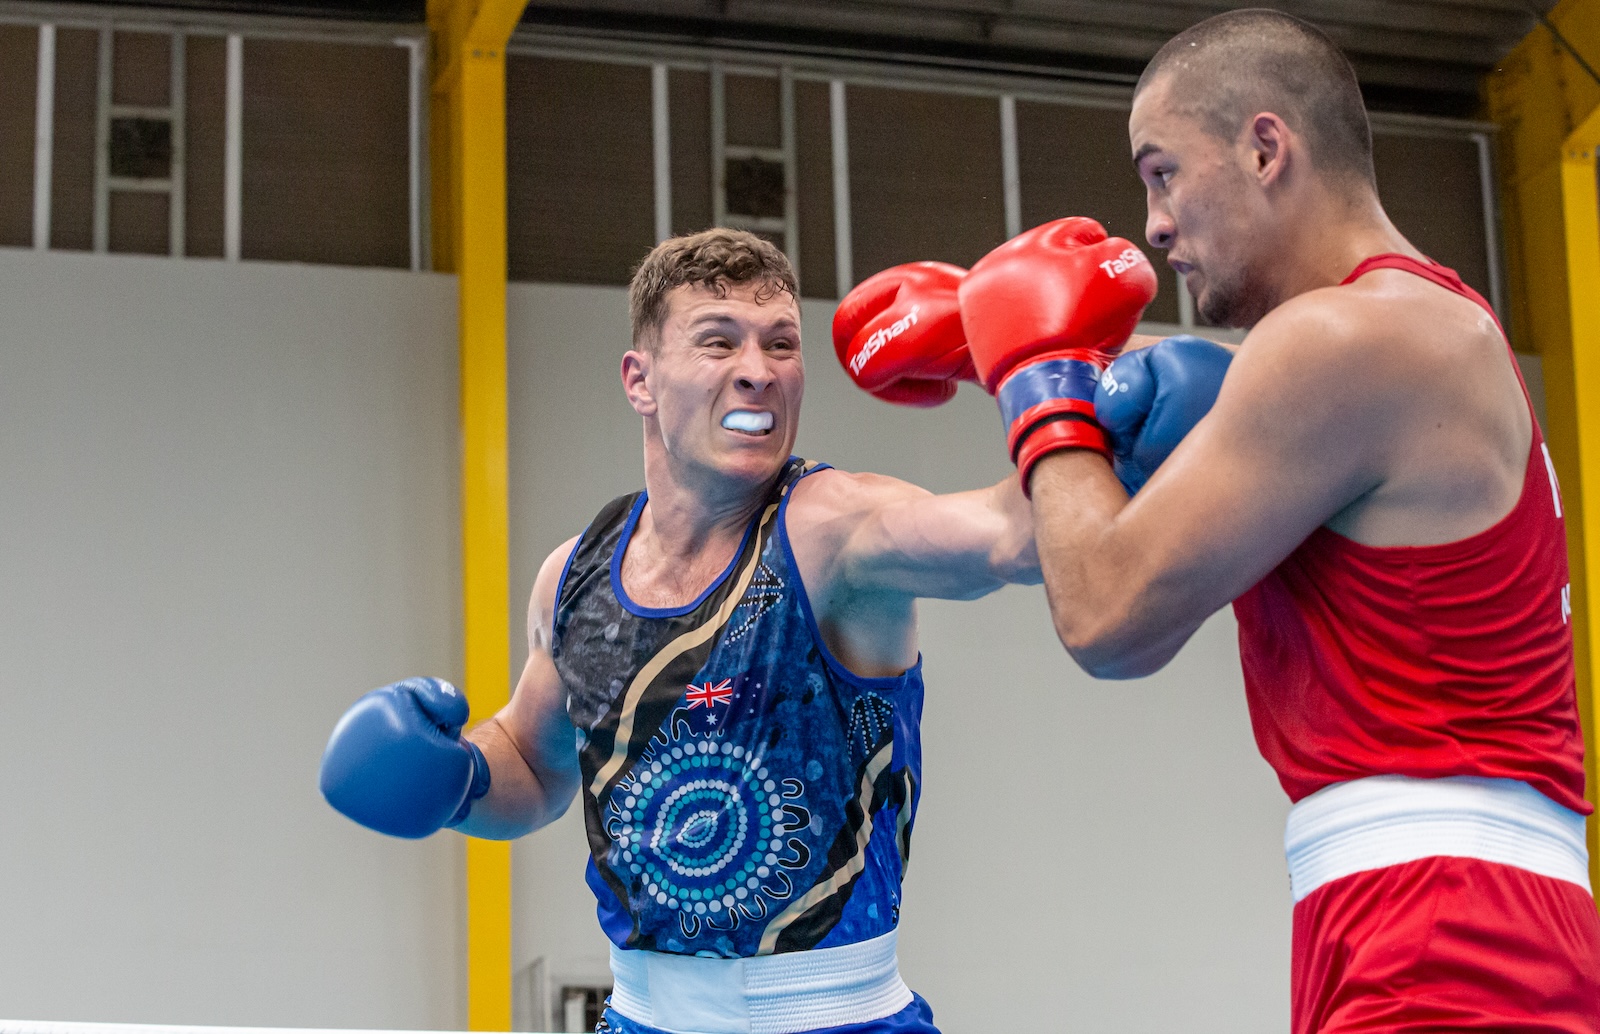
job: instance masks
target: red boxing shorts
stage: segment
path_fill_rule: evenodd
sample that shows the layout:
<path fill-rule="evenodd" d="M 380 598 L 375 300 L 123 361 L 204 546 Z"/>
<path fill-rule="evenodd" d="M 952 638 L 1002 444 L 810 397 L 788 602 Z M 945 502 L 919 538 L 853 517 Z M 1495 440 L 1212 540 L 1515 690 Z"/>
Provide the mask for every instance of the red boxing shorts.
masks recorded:
<path fill-rule="evenodd" d="M 1600 1034 L 1600 916 L 1589 888 L 1582 818 L 1516 781 L 1457 777 L 1430 781 L 1382 775 L 1328 787 L 1295 805 L 1285 837 L 1294 894 L 1292 1013 L 1294 1034 L 1491 1031 L 1507 1034 Z"/>
<path fill-rule="evenodd" d="M 1590 893 L 1570 882 L 1475 858 L 1433 857 L 1347 876 L 1324 885 L 1299 902 L 1294 909 L 1292 980 L 1292 1028 L 1295 1034 L 1346 1034 L 1352 1032 L 1494 1031 L 1509 1034 L 1597 1034 L 1600 1030 L 1600 917 Z"/>

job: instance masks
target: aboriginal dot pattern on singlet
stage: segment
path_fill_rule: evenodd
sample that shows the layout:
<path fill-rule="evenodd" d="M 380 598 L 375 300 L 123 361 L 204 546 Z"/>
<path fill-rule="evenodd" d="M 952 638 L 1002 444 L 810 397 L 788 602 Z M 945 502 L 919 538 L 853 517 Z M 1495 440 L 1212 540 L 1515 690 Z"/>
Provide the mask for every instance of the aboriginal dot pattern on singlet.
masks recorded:
<path fill-rule="evenodd" d="M 800 479 L 822 467 L 791 459 L 760 508 L 730 566 L 699 598 L 682 608 L 650 609 L 631 602 L 621 584 L 621 560 L 646 502 L 643 492 L 619 498 L 600 511 L 575 548 L 558 591 L 552 651 L 578 737 L 587 833 L 592 851 L 587 873 L 604 931 L 619 947 L 723 957 L 744 957 L 864 941 L 895 928 L 920 778 L 921 664 L 895 678 L 860 678 L 843 669 L 822 644 L 790 550 L 785 524 L 788 493 Z"/>

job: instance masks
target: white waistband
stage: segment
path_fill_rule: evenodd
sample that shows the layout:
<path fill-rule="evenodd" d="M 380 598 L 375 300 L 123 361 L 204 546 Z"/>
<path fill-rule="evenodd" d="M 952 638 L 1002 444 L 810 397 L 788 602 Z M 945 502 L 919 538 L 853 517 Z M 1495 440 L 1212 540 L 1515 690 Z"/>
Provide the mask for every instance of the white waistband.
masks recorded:
<path fill-rule="evenodd" d="M 1331 785 L 1296 803 L 1290 811 L 1284 840 L 1294 901 L 1299 901 L 1324 884 L 1350 874 L 1437 856 L 1469 857 L 1515 867 L 1590 888 L 1584 818 L 1518 780 L 1460 776 L 1430 779 L 1384 774 Z"/>
<path fill-rule="evenodd" d="M 892 1016 L 914 1000 L 898 971 L 895 930 L 874 939 L 850 945 L 739 959 L 704 958 L 611 947 L 611 965 L 615 982 L 609 1006 L 627 1018 L 674 1034 L 789 1034 Z"/>

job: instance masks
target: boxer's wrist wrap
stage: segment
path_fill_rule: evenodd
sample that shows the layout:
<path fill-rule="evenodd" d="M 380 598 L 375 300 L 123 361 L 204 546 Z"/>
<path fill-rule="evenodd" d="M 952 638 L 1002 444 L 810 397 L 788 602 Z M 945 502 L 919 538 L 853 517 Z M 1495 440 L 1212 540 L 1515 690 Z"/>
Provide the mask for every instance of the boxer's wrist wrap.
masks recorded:
<path fill-rule="evenodd" d="M 1010 372 L 995 392 L 1007 433 L 1008 454 L 1017 466 L 1023 491 L 1031 496 L 1030 479 L 1034 465 L 1046 454 L 1065 449 L 1088 449 L 1110 457 L 1108 437 L 1095 418 L 1094 397 L 1102 369 L 1079 351 L 1050 354 Z"/>
<path fill-rule="evenodd" d="M 490 769 L 485 756 L 480 748 L 473 741 L 462 739 L 472 755 L 472 777 L 468 793 L 457 812 L 445 826 L 454 828 L 466 819 L 474 802 L 487 794 L 491 781 Z"/>

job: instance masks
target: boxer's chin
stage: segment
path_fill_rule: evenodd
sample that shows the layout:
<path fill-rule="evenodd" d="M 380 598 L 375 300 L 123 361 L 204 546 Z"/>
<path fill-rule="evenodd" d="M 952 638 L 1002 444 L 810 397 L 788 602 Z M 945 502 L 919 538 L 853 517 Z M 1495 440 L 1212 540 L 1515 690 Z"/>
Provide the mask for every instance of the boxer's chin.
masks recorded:
<path fill-rule="evenodd" d="M 1208 280 L 1196 300 L 1196 308 L 1207 324 L 1223 328 L 1243 328 L 1252 326 L 1265 314 L 1265 310 L 1245 284 L 1234 279 L 1223 278 Z"/>

